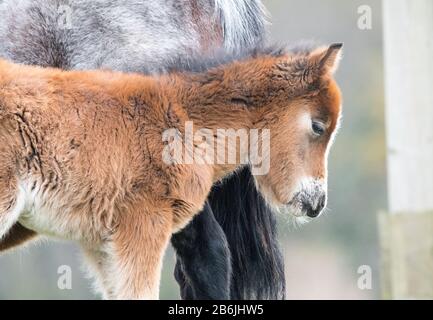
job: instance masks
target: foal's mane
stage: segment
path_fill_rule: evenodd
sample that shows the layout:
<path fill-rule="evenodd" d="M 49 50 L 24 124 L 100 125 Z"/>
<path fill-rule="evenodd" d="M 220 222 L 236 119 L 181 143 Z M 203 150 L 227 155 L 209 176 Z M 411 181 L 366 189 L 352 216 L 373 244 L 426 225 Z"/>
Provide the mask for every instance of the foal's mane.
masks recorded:
<path fill-rule="evenodd" d="M 242 49 L 229 53 L 222 50 L 216 50 L 210 53 L 192 55 L 186 58 L 184 57 L 175 59 L 168 65 L 166 69 L 168 73 L 180 73 L 185 72 L 198 73 L 205 72 L 211 69 L 237 61 L 242 61 L 263 56 L 280 57 L 288 54 L 297 55 L 307 55 L 316 47 L 312 44 L 308 43 L 309 44 L 300 44 L 290 47 L 286 45 L 275 45 L 259 46 L 248 49 Z"/>

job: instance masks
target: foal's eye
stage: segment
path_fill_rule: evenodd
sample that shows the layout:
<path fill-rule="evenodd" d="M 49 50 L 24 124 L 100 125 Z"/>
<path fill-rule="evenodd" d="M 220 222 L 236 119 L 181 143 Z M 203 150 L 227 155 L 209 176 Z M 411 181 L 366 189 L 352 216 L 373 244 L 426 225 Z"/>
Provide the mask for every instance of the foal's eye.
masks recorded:
<path fill-rule="evenodd" d="M 325 132 L 325 127 L 323 123 L 318 121 L 313 121 L 312 124 L 312 130 L 314 134 L 314 135 L 319 136 L 323 135 Z"/>

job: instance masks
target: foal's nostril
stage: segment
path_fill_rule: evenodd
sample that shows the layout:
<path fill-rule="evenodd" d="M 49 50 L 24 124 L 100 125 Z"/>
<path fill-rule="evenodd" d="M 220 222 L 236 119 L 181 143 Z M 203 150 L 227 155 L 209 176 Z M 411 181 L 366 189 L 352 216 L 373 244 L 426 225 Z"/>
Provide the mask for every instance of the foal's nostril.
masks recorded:
<path fill-rule="evenodd" d="M 320 211 L 322 211 L 324 208 L 326 204 L 326 195 L 324 194 L 320 196 L 317 208 Z"/>
<path fill-rule="evenodd" d="M 310 203 L 306 206 L 307 212 L 307 216 L 313 218 L 318 216 L 324 208 L 326 203 L 326 195 L 322 194 L 324 195 L 321 195 L 318 201 L 316 208 L 313 208 Z"/>

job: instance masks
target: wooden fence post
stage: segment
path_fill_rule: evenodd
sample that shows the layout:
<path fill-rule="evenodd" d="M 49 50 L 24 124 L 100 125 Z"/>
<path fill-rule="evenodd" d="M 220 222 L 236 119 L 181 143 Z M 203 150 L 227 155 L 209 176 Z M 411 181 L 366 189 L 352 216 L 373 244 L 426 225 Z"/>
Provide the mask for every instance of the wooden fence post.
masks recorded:
<path fill-rule="evenodd" d="M 388 187 L 388 213 L 380 214 L 379 221 L 380 236 L 382 248 L 382 287 L 384 297 L 394 299 L 433 299 L 433 0 L 383 0 L 384 49 L 385 74 Z"/>

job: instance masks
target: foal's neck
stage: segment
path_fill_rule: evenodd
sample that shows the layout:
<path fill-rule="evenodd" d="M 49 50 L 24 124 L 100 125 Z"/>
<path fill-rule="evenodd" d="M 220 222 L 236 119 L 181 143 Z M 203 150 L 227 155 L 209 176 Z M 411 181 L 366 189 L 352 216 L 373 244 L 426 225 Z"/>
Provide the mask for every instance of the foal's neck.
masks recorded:
<path fill-rule="evenodd" d="M 252 114 L 247 105 L 228 96 L 228 90 L 216 81 L 210 86 L 203 85 L 200 83 L 192 83 L 189 88 L 185 91 L 185 95 L 182 103 L 191 121 L 193 121 L 195 126 L 202 128 L 208 128 L 212 130 L 223 129 L 232 129 L 236 130 L 243 129 L 250 129 L 253 123 Z"/>
<path fill-rule="evenodd" d="M 206 72 L 194 74 L 186 74 L 174 76 L 178 89 L 178 95 L 182 105 L 192 120 L 202 127 L 215 128 L 250 129 L 259 119 L 260 115 L 259 111 L 264 109 L 269 103 L 272 98 L 271 89 L 271 69 L 275 66 L 276 57 L 261 57 L 259 58 L 251 58 L 241 61 L 236 61 L 211 69 Z"/>
<path fill-rule="evenodd" d="M 239 64 L 215 69 L 207 73 L 181 76 L 175 80 L 179 86 L 178 94 L 180 103 L 187 113 L 189 120 L 193 123 L 194 131 L 202 129 L 210 130 L 216 141 L 221 142 L 219 133 L 224 131 L 229 135 L 235 135 L 235 151 L 233 151 L 233 139 L 230 143 L 230 138 L 224 138 L 225 163 L 214 163 L 216 181 L 240 167 L 247 165 L 251 130 L 260 119 L 260 113 L 250 100 L 252 91 L 259 94 L 255 98 L 260 99 L 259 104 L 263 103 L 266 94 L 264 78 L 253 79 L 245 70 L 239 70 Z M 228 161 L 229 154 L 235 156 L 236 162 Z M 216 143 L 215 145 L 215 155 L 218 151 Z"/>

